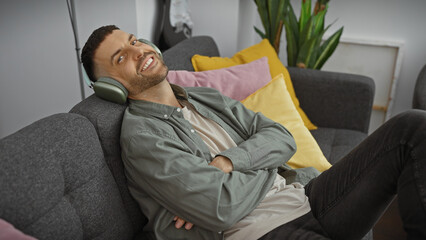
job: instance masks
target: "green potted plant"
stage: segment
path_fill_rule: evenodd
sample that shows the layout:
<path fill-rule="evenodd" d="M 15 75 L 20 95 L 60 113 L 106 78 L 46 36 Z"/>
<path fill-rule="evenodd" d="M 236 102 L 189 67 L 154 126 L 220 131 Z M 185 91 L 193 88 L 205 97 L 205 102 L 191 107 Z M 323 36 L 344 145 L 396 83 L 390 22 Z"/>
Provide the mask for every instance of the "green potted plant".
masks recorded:
<path fill-rule="evenodd" d="M 317 0 L 312 13 L 311 12 L 311 0 L 301 0 L 302 5 L 299 19 L 297 19 L 289 0 L 255 0 L 265 33 L 261 32 L 256 26 L 255 31 L 263 38 L 267 38 L 275 49 L 279 54 L 279 47 L 282 30 L 285 27 L 286 38 L 287 42 L 287 54 L 288 66 L 295 66 L 303 68 L 321 69 L 324 64 L 336 49 L 343 31 L 343 26 L 323 42 L 322 38 L 331 25 L 324 26 L 325 15 L 328 9 L 328 4 L 329 0 Z"/>
<path fill-rule="evenodd" d="M 274 48 L 278 55 L 279 51 L 281 35 L 284 23 L 284 17 L 288 9 L 289 4 L 289 0 L 254 0 L 257 6 L 258 12 L 263 26 L 265 31 L 264 33 L 256 27 L 254 26 L 255 31 L 259 34 L 262 39 L 268 39 L 271 44 Z"/>

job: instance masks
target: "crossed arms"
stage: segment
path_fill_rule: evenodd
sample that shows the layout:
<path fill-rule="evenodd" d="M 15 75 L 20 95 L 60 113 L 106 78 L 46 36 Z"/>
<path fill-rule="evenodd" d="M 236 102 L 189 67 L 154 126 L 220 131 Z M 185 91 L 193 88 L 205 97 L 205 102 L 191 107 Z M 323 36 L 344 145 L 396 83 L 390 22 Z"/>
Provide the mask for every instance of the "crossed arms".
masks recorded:
<path fill-rule="evenodd" d="M 184 120 L 175 124 L 152 118 L 144 118 L 143 123 L 135 119 L 135 128 L 128 132 L 128 136 L 122 139 L 123 160 L 126 168 L 130 192 L 144 192 L 156 202 L 175 216 L 176 227 L 182 227 L 185 223 L 184 219 L 202 228 L 212 231 L 221 231 L 228 228 L 252 211 L 260 202 L 269 190 L 276 176 L 276 168 L 290 159 L 296 149 L 294 141 L 290 133 L 282 126 L 268 119 L 259 113 L 255 113 L 247 109 L 240 102 L 223 97 L 212 101 L 224 101 L 213 105 L 222 107 L 217 110 L 225 115 L 219 117 L 228 119 L 227 123 L 232 127 L 244 131 L 246 136 L 243 141 L 237 142 L 237 146 L 224 151 L 210 162 L 206 155 L 190 141 L 197 142 L 197 138 L 185 141 L 180 133 L 186 131 L 187 124 Z M 132 118 L 124 119 L 127 123 L 132 124 Z M 185 227 L 191 228 L 192 224 L 186 224 Z"/>

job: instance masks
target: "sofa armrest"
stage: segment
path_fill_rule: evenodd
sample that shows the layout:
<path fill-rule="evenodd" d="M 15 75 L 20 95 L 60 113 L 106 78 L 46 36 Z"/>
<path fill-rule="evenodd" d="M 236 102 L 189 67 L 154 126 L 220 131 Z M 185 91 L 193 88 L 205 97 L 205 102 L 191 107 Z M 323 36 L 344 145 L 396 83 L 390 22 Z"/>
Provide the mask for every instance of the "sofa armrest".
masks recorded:
<path fill-rule="evenodd" d="M 197 36 L 185 40 L 177 44 L 163 53 L 163 58 L 170 71 L 171 70 L 181 70 L 194 71 L 191 60 L 192 56 L 196 54 L 207 56 L 219 56 L 219 51 L 217 46 L 215 42 L 212 37 L 206 36 Z"/>
<path fill-rule="evenodd" d="M 369 126 L 375 90 L 374 81 L 368 77 L 359 75 L 306 69 L 301 69 L 293 67 L 288 68 L 294 87 L 295 91 L 301 107 L 305 112 L 310 120 L 317 126 L 322 127 L 346 129 L 355 130 L 367 133 Z"/>

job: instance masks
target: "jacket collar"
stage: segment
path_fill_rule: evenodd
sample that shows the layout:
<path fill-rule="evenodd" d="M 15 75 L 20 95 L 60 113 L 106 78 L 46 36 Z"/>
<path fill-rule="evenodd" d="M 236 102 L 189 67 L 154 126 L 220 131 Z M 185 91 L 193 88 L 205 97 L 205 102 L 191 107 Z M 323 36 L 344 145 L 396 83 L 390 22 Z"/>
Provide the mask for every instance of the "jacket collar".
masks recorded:
<path fill-rule="evenodd" d="M 158 118 L 167 119 L 176 111 L 180 111 L 180 109 L 172 106 L 161 104 L 143 100 L 139 100 L 129 99 L 129 110 L 135 112 L 139 114 L 146 114 L 151 115 Z M 175 95 L 178 100 L 188 100 L 188 95 L 185 89 L 177 85 L 170 84 Z"/>

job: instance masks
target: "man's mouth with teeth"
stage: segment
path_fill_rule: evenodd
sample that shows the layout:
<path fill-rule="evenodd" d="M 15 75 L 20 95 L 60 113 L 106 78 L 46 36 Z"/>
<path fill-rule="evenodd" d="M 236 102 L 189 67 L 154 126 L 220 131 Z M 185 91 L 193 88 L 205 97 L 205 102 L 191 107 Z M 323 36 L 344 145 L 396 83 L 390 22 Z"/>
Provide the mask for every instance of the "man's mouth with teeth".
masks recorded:
<path fill-rule="evenodd" d="M 152 58 L 154 57 L 150 57 L 145 64 L 142 69 L 142 71 L 144 71 L 152 64 L 154 59 Z"/>

